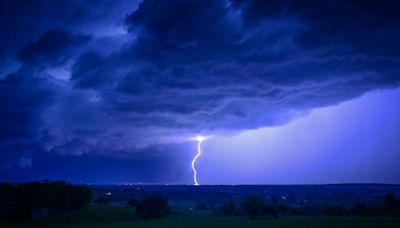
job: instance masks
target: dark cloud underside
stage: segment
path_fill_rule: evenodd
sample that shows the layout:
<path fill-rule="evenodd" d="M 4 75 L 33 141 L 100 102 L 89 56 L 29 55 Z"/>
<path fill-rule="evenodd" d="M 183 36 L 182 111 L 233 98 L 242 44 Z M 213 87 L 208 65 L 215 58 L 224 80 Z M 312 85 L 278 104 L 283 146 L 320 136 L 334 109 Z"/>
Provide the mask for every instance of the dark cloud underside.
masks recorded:
<path fill-rule="evenodd" d="M 150 149 L 153 144 L 171 143 L 176 139 L 197 134 L 219 134 L 282 124 L 315 108 L 332 105 L 351 99 L 373 90 L 398 87 L 399 83 L 400 27 L 399 4 L 395 1 L 277 1 L 239 0 L 224 1 L 204 0 L 146 0 L 140 3 L 105 1 L 33 1 L 1 1 L 0 6 L 0 38 L 0 60 L 11 62 L 15 71 L 0 70 L 0 136 L 1 160 L 22 167 L 32 165 L 28 160 L 37 152 L 81 155 L 91 153 L 118 157 L 140 153 L 161 153 Z M 13 165 L 3 165 L 1 169 L 13 169 Z"/>

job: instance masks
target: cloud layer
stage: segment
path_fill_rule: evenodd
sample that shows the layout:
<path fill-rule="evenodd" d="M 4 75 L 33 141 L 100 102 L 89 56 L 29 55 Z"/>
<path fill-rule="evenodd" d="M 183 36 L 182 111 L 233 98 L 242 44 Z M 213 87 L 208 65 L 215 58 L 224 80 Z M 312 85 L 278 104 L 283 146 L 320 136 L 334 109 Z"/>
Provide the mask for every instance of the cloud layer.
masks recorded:
<path fill-rule="evenodd" d="M 283 124 L 318 107 L 333 105 L 361 95 L 372 90 L 397 87 L 399 83 L 400 31 L 399 4 L 370 1 L 323 2 L 319 1 L 280 1 L 234 0 L 228 1 L 200 0 L 145 0 L 140 3 L 105 1 L 94 3 L 90 1 L 33 1 L 27 5 L 21 1 L 2 1 L 0 7 L 1 31 L 0 57 L 3 61 L 0 72 L 0 136 L 1 160 L 13 164 L 31 165 L 26 159 L 36 151 L 54 152 L 64 154 L 100 153 L 109 156 L 123 157 L 127 154 L 152 153 L 155 144 L 172 143 L 196 134 L 221 134 Z"/>

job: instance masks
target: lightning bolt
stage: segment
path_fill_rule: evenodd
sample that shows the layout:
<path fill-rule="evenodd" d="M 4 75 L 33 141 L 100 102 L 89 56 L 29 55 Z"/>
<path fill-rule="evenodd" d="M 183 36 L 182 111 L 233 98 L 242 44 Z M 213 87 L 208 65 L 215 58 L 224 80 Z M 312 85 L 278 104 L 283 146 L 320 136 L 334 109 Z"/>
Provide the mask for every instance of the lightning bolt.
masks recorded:
<path fill-rule="evenodd" d="M 198 159 L 202 152 L 201 149 L 201 145 L 202 143 L 206 138 L 202 136 L 198 136 L 194 139 L 196 140 L 198 144 L 197 145 L 197 153 L 195 157 L 193 159 L 191 164 L 193 172 L 193 178 L 195 187 L 196 186 L 200 185 L 199 184 L 197 181 L 197 172 L 195 167 L 195 163 L 197 159 Z"/>

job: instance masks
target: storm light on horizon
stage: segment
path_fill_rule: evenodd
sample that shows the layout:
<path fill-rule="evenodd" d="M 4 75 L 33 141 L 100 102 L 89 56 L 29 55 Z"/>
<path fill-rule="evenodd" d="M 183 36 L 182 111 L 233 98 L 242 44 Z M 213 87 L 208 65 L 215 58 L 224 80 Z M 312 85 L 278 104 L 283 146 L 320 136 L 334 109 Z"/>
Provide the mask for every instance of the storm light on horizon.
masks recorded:
<path fill-rule="evenodd" d="M 400 183 L 399 163 L 400 159 L 400 41 L 400 4 L 394 1 L 381 2 L 369 1 L 324 2 L 319 1 L 191 0 L 83 1 L 7 0 L 0 3 L 0 24 L 2 31 L 0 46 L 0 181 L 16 182 L 49 179 L 61 179 L 76 183 L 208 184 L 310 184 L 333 183 Z"/>

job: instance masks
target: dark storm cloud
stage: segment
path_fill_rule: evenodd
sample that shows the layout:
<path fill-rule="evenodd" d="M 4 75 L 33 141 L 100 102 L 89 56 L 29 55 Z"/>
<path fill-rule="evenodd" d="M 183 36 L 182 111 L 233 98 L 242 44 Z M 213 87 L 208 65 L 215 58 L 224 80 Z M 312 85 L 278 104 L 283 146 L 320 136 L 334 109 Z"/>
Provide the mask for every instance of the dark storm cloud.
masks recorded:
<path fill-rule="evenodd" d="M 151 147 L 140 151 L 140 156 L 132 157 L 101 155 L 88 153 L 80 156 L 71 156 L 63 154 L 53 153 L 45 153 L 35 152 L 31 153 L 29 158 L 27 157 L 18 158 L 16 165 L 7 169 L 3 169 L 0 175 L 0 180 L 28 181 L 36 178 L 44 179 L 62 179 L 67 181 L 99 184 L 124 183 L 165 183 L 166 181 L 170 183 L 181 183 L 190 178 L 190 172 L 187 172 L 188 167 L 181 165 L 190 163 L 192 153 L 184 153 L 183 147 L 180 147 L 164 145 L 163 148 Z M 169 150 L 169 154 L 165 154 L 165 148 Z M 162 169 L 162 175 L 158 174 L 160 169 Z M 115 153 L 115 151 L 110 151 L 110 153 Z M 31 166 L 38 167 L 32 169 Z M 8 164 L 2 164 L 3 167 Z"/>
<path fill-rule="evenodd" d="M 119 1 L 105 0 L 99 1 L 77 0 L 61 0 L 57 1 L 37 0 L 5 0 L 0 2 L 0 35 L 1 39 L 0 46 L 0 79 L 17 68 L 20 64 L 14 58 L 21 49 L 26 48 L 27 43 L 37 41 L 44 34 L 50 30 L 56 30 L 69 31 L 73 36 L 94 35 L 98 38 L 87 45 L 92 48 L 104 50 L 110 50 L 121 44 L 121 38 L 118 33 L 122 29 L 124 17 L 137 6 L 137 0 L 123 0 Z"/>
<path fill-rule="evenodd" d="M 87 52 L 80 56 L 76 63 L 73 67 L 72 74 L 72 78 L 75 82 L 76 86 L 85 88 L 86 87 L 92 87 L 94 88 L 100 86 L 108 81 L 113 80 L 109 76 L 110 73 L 106 67 L 102 67 L 106 64 L 104 57 L 97 53 L 92 51 L 93 52 Z"/>
<path fill-rule="evenodd" d="M 17 53 L 17 59 L 21 61 L 24 64 L 36 66 L 39 66 L 43 64 L 50 65 L 60 65 L 65 63 L 69 59 L 72 54 L 73 50 L 76 49 L 84 44 L 89 41 L 89 36 L 71 34 L 70 32 L 61 30 L 54 29 L 48 31 L 44 34 L 36 41 L 28 43 L 22 50 Z"/>
<path fill-rule="evenodd" d="M 81 0 L 55 1 L 33 0 L 25 1 L 13 0 L 0 2 L 0 60 L 0 158 L 1 162 L 0 173 L 5 174 L 6 172 L 10 174 L 16 173 L 18 168 L 28 169 L 35 164 L 32 157 L 36 153 L 45 153 L 52 150 L 57 145 L 58 135 L 49 135 L 55 133 L 49 120 L 60 119 L 58 122 L 62 125 L 64 113 L 50 119 L 46 113 L 61 105 L 69 105 L 63 97 L 73 97 L 74 93 L 78 100 L 85 100 L 86 94 L 80 95 L 68 89 L 68 85 L 56 79 L 58 75 L 51 74 L 46 70 L 66 64 L 69 60 L 75 62 L 76 55 L 88 45 L 89 38 L 94 34 L 99 41 L 92 42 L 90 47 L 94 48 L 100 44 L 110 44 L 107 33 L 110 28 L 123 24 L 123 19 L 130 8 L 135 7 L 134 2 L 121 1 L 117 3 L 113 1 L 104 1 L 98 2 Z M 65 144 L 71 144 L 71 139 L 67 139 Z M 99 26 L 103 30 L 99 31 Z M 81 139 L 76 141 L 86 141 Z M 1 175 L 1 180 L 5 177 Z"/>
<path fill-rule="evenodd" d="M 30 157 L 34 150 L 44 150 L 41 138 L 45 135 L 44 131 L 42 113 L 53 101 L 54 90 L 46 83 L 45 79 L 37 77 L 32 77 L 32 72 L 28 69 L 22 68 L 19 70 L 9 75 L 4 79 L 0 80 L 0 149 L 1 153 L 0 157 L 2 164 L 0 167 L 0 172 L 10 172 L 16 168 L 28 168 L 31 164 Z"/>
<path fill-rule="evenodd" d="M 16 139 L 30 139 L 37 134 L 36 130 L 40 124 L 38 117 L 43 109 L 53 100 L 52 96 L 53 94 L 52 90 L 45 85 L 42 79 L 28 76 L 29 72 L 24 72 L 24 68 L 19 71 L 9 75 L 4 79 L 0 81 L 0 105 L 1 109 L 0 118 L 1 119 L 0 124 L 1 128 L 0 135 L 0 140 L 4 142 L 4 141 Z"/>
<path fill-rule="evenodd" d="M 332 105 L 354 98 L 372 90 L 397 87 L 399 83 L 400 31 L 399 4 L 395 2 L 355 1 L 270 1 L 234 0 L 230 1 L 198 0 L 145 0 L 137 6 L 131 2 L 95 1 L 2 1 L 0 7 L 1 30 L 0 59 L 11 59 L 19 64 L 21 69 L 2 77 L 1 120 L 1 137 L 8 137 L 7 142 L 17 142 L 23 136 L 22 144 L 32 141 L 38 131 L 43 133 L 35 145 L 49 152 L 80 155 L 86 153 L 98 153 L 113 156 L 112 150 L 135 157 L 144 148 L 154 144 L 168 142 L 195 134 L 219 134 L 282 124 L 315 108 Z M 19 157 L 18 165 L 36 164 L 25 155 Z M 16 86 L 10 84 L 23 69 L 25 73 Z M 15 121 L 19 115 L 23 121 Z M 56 92 L 48 94 L 46 89 Z"/>
<path fill-rule="evenodd" d="M 126 48 L 112 58 L 122 58 L 118 70 L 126 66 L 126 71 L 134 71 L 140 73 L 130 73 L 113 77 L 119 80 L 118 93 L 114 94 L 110 102 L 116 106 L 118 111 L 130 113 L 160 114 L 168 113 L 174 116 L 176 126 L 191 126 L 188 130 L 243 129 L 279 124 L 289 120 L 295 113 L 309 110 L 316 107 L 331 105 L 360 95 L 373 89 L 397 86 L 399 81 L 398 70 L 398 52 L 399 42 L 396 38 L 400 32 L 396 11 L 397 5 L 389 4 L 347 2 L 343 4 L 313 1 L 282 2 L 248 1 L 143 1 L 135 11 L 126 18 L 128 29 L 136 39 Z"/>
<path fill-rule="evenodd" d="M 2 38 L 2 42 L 0 42 L 0 57 L 5 57 L 24 47 L 27 42 L 37 39 L 42 34 L 48 30 L 61 27 L 73 27 L 83 23 L 87 23 L 100 18 L 101 14 L 102 4 L 97 4 L 93 2 L 76 0 L 69 1 L 65 0 L 55 1 L 36 0 L 22 1 L 6 0 L 0 2 L 0 23 L 1 29 L 0 34 Z"/>
<path fill-rule="evenodd" d="M 313 108 L 330 105 L 358 96 L 372 89 L 391 87 L 398 85 L 398 57 L 393 55 L 393 48 L 398 47 L 396 39 L 386 39 L 389 34 L 394 37 L 399 32 L 398 25 L 389 19 L 396 20 L 392 6 L 379 6 L 375 12 L 373 3 L 362 4 L 350 2 L 343 6 L 339 4 L 314 2 L 290 2 L 268 3 L 264 1 L 144 1 L 124 19 L 132 39 L 110 54 L 106 55 L 95 51 L 90 51 L 78 57 L 71 71 L 71 80 L 76 88 L 91 91 L 99 97 L 98 113 L 105 112 L 107 129 L 95 129 L 107 136 L 111 128 L 116 133 L 134 135 L 132 144 L 148 140 L 149 135 L 179 135 L 200 132 L 223 132 L 227 130 L 239 130 L 281 124 Z M 74 119 L 67 119 L 69 127 L 77 125 Z M 123 125 L 128 125 L 137 130 L 126 130 Z M 366 17 L 370 23 L 368 27 L 363 22 Z M 358 16 L 352 19 L 351 15 Z"/>

